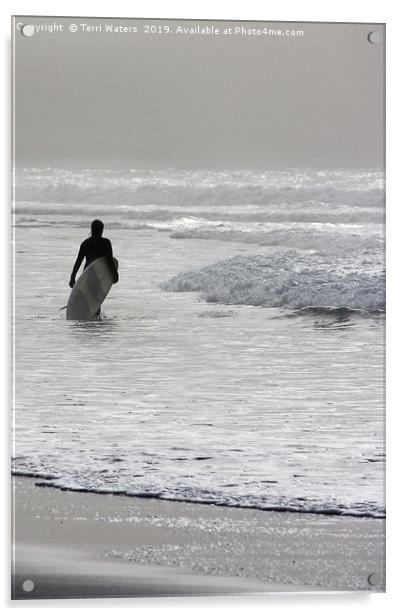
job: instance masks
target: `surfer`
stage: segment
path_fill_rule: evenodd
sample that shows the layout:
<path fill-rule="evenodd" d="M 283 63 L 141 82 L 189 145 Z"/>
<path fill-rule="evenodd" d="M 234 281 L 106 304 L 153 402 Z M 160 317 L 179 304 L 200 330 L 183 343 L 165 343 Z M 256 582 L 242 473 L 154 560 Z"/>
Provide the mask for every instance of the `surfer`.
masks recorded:
<path fill-rule="evenodd" d="M 113 252 L 111 243 L 109 239 L 102 237 L 104 226 L 103 222 L 99 220 L 94 220 L 91 224 L 91 236 L 82 242 L 80 247 L 79 252 L 72 271 L 69 283 L 70 288 L 73 288 L 75 284 L 75 278 L 83 260 L 86 259 L 84 269 L 94 261 L 101 257 L 106 257 L 108 264 L 113 276 L 113 283 L 117 283 L 119 279 L 118 273 L 113 258 Z"/>

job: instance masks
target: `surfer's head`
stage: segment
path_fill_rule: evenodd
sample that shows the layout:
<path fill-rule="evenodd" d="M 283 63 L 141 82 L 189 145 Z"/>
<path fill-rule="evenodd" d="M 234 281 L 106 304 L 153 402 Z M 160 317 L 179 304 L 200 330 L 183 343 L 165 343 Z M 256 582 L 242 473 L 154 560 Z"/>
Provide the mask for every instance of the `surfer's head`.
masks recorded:
<path fill-rule="evenodd" d="M 97 237 L 101 237 L 103 232 L 104 226 L 103 222 L 99 220 L 95 219 L 91 224 L 91 232 L 92 236 Z"/>

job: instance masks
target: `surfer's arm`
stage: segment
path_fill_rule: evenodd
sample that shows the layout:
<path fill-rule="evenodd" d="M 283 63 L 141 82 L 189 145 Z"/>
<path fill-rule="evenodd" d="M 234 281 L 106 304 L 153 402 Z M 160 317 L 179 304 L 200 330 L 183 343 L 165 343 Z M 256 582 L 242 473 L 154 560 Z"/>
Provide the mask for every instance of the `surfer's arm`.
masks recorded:
<path fill-rule="evenodd" d="M 106 257 L 108 264 L 113 276 L 113 282 L 114 284 L 118 282 L 119 278 L 118 274 L 113 257 L 113 253 L 112 246 L 110 240 L 106 240 Z"/>
<path fill-rule="evenodd" d="M 74 286 L 75 282 L 75 278 L 85 256 L 85 254 L 83 244 L 81 244 L 78 255 L 73 268 L 70 279 L 70 283 L 69 284 L 71 288 Z"/>

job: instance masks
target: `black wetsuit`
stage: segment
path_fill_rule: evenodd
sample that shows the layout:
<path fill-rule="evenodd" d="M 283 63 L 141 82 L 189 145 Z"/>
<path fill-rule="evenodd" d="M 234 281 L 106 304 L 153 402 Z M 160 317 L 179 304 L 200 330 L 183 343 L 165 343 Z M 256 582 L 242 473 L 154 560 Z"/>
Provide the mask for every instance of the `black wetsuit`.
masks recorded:
<path fill-rule="evenodd" d="M 106 257 L 110 269 L 113 275 L 113 282 L 118 282 L 118 274 L 113 259 L 112 245 L 109 239 L 102 237 L 92 236 L 83 241 L 80 247 L 78 255 L 71 275 L 71 279 L 74 280 L 84 258 L 86 259 L 84 269 L 95 260 L 101 257 Z"/>

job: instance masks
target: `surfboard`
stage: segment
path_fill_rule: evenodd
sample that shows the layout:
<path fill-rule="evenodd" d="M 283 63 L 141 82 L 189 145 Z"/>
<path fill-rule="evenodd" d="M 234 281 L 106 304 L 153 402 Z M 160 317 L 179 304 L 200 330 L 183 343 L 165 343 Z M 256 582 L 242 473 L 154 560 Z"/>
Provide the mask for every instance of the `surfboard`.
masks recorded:
<path fill-rule="evenodd" d="M 113 275 L 104 256 L 92 262 L 83 272 L 76 282 L 72 290 L 67 304 L 66 315 L 67 320 L 90 320 L 94 318 L 103 301 L 104 301 L 113 283 Z M 116 270 L 118 267 L 118 260 L 114 259 Z"/>

